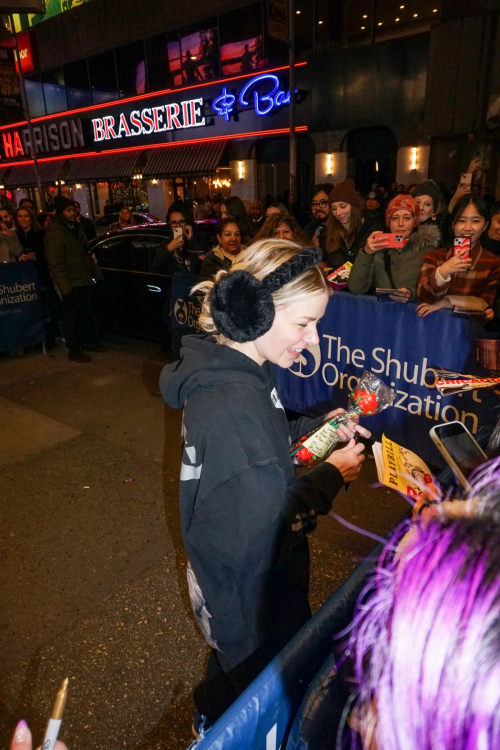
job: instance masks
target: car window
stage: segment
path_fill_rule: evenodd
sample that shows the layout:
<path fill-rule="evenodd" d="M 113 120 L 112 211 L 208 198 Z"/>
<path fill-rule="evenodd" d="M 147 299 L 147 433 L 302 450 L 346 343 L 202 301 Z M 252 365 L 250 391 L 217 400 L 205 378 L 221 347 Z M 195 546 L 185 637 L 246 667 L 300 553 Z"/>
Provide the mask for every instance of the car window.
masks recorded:
<path fill-rule="evenodd" d="M 118 214 L 114 213 L 112 214 L 108 214 L 101 217 L 95 221 L 96 225 L 101 227 L 105 226 L 109 226 L 111 223 L 119 221 L 118 220 Z"/>
<path fill-rule="evenodd" d="M 150 268 L 149 255 L 149 238 L 146 236 L 134 236 L 124 232 L 123 234 L 106 240 L 94 248 L 99 266 L 102 268 L 136 271 L 149 272 Z"/>

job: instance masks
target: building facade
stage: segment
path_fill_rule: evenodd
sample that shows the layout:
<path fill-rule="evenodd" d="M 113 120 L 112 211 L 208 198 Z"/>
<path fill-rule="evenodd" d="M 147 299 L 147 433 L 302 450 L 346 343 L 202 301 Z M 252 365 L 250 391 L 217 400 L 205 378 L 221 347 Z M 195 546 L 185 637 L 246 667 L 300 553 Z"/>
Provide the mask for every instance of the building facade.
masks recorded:
<path fill-rule="evenodd" d="M 274 0 L 245 3 L 238 0 L 204 0 L 187 5 L 130 0 L 119 7 L 111 0 L 91 0 L 69 11 L 32 25 L 30 18 L 17 21 L 21 59 L 32 121 L 31 137 L 22 113 L 10 37 L 0 43 L 0 67 L 4 83 L 0 88 L 0 183 L 15 196 L 36 195 L 31 153 L 35 149 L 47 199 L 57 191 L 75 196 L 90 216 L 102 215 L 106 201 L 145 208 L 161 219 L 175 197 L 200 198 L 207 193 L 237 194 L 244 198 L 284 195 L 288 180 L 289 101 L 294 95 L 299 146 L 299 190 L 303 200 L 313 183 L 353 178 L 360 189 L 367 190 L 373 182 L 415 184 L 429 176 L 452 187 L 475 152 L 483 154 L 483 183 L 500 192 L 498 141 L 500 124 L 500 0 L 296 0 L 296 77 L 294 93 L 289 91 L 288 46 L 277 35 Z"/>

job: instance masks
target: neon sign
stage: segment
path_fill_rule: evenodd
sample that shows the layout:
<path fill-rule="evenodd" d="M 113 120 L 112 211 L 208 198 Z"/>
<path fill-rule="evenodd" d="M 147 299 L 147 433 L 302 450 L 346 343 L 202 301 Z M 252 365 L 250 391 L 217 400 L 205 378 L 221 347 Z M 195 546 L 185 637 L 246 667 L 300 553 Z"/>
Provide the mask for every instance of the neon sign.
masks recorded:
<path fill-rule="evenodd" d="M 203 105 L 203 98 L 198 98 L 190 100 L 153 107 L 132 111 L 129 116 L 122 112 L 116 118 L 110 115 L 92 119 L 94 142 L 143 135 L 148 135 L 152 133 L 203 126 L 207 123 L 200 110 Z"/>
<path fill-rule="evenodd" d="M 261 74 L 249 80 L 245 85 L 241 91 L 238 98 L 239 104 L 245 108 L 251 105 L 247 98 L 250 92 L 253 88 L 253 104 L 255 111 L 258 115 L 267 115 L 274 109 L 290 104 L 290 100 L 291 96 L 290 91 L 286 92 L 280 88 L 280 82 L 278 76 L 271 74 Z M 213 101 L 212 108 L 218 116 L 223 116 L 227 123 L 236 103 L 236 96 L 228 92 L 226 86 L 222 90 L 222 94 Z M 265 81 L 272 84 L 271 89 L 266 93 L 261 93 L 260 84 Z"/>

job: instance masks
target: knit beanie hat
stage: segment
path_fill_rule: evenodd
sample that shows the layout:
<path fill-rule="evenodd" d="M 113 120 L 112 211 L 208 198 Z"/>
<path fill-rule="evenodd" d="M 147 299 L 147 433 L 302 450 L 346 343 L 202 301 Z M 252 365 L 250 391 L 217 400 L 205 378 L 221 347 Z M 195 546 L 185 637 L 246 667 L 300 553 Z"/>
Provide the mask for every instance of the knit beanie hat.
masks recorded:
<path fill-rule="evenodd" d="M 380 207 L 382 204 L 384 199 L 381 191 L 370 191 L 367 196 L 367 200 L 374 200 L 378 202 Z"/>
<path fill-rule="evenodd" d="M 66 197 L 61 195 L 57 195 L 54 199 L 55 210 L 58 216 L 62 214 L 65 209 L 71 206 L 74 206 L 74 202 Z"/>
<path fill-rule="evenodd" d="M 415 198 L 418 196 L 427 195 L 431 197 L 433 202 L 434 212 L 437 211 L 441 198 L 441 194 L 438 188 L 432 180 L 426 180 L 415 187 L 411 192 L 411 196 Z"/>
<path fill-rule="evenodd" d="M 344 202 L 360 208 L 362 207 L 362 202 L 359 196 L 357 195 L 354 184 L 352 180 L 346 180 L 339 183 L 334 187 L 329 196 L 329 201 L 330 205 L 334 202 Z"/>
<path fill-rule="evenodd" d="M 385 217 L 387 227 L 394 213 L 398 210 L 403 209 L 409 211 L 414 217 L 416 221 L 416 225 L 418 226 L 420 222 L 420 208 L 418 203 L 412 196 L 405 194 L 399 194 L 390 201 L 387 207 Z"/>

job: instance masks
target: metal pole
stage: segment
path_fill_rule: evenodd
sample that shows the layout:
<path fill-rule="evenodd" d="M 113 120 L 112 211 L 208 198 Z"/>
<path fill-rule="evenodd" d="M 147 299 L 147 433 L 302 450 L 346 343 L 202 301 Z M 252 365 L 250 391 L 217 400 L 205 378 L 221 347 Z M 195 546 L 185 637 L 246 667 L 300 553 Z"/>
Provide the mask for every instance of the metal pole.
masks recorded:
<path fill-rule="evenodd" d="M 289 112 L 290 134 L 290 164 L 289 187 L 290 193 L 297 201 L 297 172 L 298 160 L 297 139 L 295 129 L 295 6 L 294 0 L 289 0 L 289 62 L 290 68 L 289 77 L 290 99 Z"/>
<path fill-rule="evenodd" d="M 36 148 L 34 144 L 34 140 L 31 120 L 29 112 L 29 107 L 26 93 L 25 84 L 19 52 L 17 34 L 15 30 L 14 21 L 11 13 L 10 18 L 11 30 L 13 35 L 15 52 L 17 63 L 20 82 L 20 88 L 22 104 L 27 123 L 30 140 L 33 164 L 42 210 L 45 211 L 46 206 L 45 197 L 40 178 L 37 161 Z"/>

